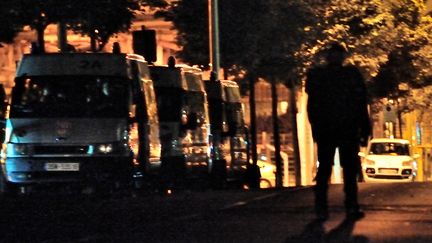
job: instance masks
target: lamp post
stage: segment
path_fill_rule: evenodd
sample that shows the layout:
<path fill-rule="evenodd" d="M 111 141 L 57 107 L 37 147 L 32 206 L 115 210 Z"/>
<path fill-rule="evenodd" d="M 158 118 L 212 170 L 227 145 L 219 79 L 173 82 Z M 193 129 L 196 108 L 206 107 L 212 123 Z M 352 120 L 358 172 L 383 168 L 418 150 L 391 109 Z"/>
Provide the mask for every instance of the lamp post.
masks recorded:
<path fill-rule="evenodd" d="M 215 80 L 219 79 L 218 75 L 219 75 L 220 64 L 219 43 L 219 27 L 218 0 L 208 0 L 209 32 L 209 40 L 210 58 L 210 62 L 216 79 Z"/>

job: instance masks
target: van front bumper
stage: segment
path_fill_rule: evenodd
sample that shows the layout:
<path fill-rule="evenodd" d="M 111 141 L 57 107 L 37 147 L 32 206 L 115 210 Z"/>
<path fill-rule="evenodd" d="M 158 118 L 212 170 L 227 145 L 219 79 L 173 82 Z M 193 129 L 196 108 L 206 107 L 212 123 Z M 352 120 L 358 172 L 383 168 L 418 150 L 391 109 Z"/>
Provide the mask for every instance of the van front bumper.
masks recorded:
<path fill-rule="evenodd" d="M 66 182 L 93 180 L 127 179 L 127 177 L 131 177 L 133 166 L 131 157 L 117 156 L 119 157 L 94 157 L 90 158 L 82 157 L 70 157 L 66 158 L 62 157 L 27 158 L 23 157 L 17 158 L 7 158 L 2 165 L 3 172 L 9 182 L 18 183 L 43 183 Z"/>

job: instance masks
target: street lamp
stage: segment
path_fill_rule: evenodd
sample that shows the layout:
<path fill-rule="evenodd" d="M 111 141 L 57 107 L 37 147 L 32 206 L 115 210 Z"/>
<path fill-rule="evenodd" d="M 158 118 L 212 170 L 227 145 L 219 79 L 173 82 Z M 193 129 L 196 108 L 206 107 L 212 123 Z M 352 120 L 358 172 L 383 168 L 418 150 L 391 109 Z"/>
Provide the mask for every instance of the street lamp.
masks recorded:
<path fill-rule="evenodd" d="M 220 63 L 219 44 L 219 25 L 218 20 L 219 22 L 218 9 L 218 0 L 208 0 L 209 32 L 209 43 L 210 57 L 210 61 L 212 68 L 212 72 L 214 72 L 216 80 L 220 79 L 219 78 L 218 76 L 219 74 Z"/>

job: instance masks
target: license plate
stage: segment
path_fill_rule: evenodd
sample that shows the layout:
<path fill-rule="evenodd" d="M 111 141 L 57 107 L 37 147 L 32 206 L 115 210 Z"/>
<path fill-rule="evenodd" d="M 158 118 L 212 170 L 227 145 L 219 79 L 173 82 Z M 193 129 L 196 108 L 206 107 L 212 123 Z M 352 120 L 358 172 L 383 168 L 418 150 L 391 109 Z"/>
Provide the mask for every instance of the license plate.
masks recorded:
<path fill-rule="evenodd" d="M 396 169 L 380 169 L 379 172 L 383 174 L 397 174 L 398 172 L 398 170 Z"/>
<path fill-rule="evenodd" d="M 46 163 L 45 166 L 45 170 L 50 171 L 79 171 L 79 163 Z"/>

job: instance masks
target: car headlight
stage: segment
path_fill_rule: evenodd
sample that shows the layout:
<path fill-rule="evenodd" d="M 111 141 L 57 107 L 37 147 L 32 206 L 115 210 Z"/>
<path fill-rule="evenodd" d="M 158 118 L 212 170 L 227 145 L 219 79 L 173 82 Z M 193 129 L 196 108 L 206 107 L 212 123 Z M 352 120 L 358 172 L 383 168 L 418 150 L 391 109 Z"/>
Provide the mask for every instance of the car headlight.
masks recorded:
<path fill-rule="evenodd" d="M 412 162 L 414 161 L 410 160 L 408 161 L 404 161 L 402 162 L 402 166 L 412 166 Z"/>
<path fill-rule="evenodd" d="M 100 153 L 107 154 L 112 152 L 113 150 L 113 145 L 111 144 L 101 144 L 97 146 L 97 151 Z"/>
<path fill-rule="evenodd" d="M 366 159 L 364 161 L 365 166 L 366 165 L 370 165 L 371 166 L 375 165 L 375 161 L 374 160 Z"/>

